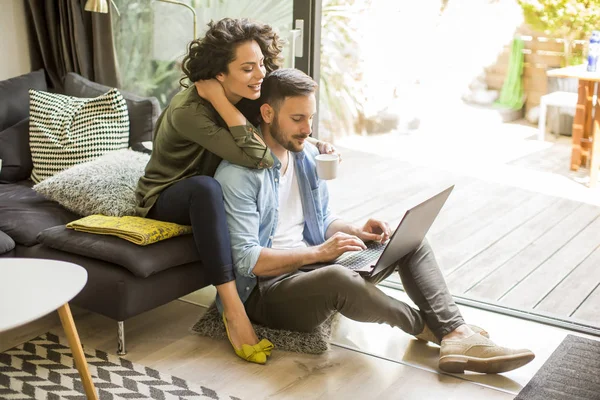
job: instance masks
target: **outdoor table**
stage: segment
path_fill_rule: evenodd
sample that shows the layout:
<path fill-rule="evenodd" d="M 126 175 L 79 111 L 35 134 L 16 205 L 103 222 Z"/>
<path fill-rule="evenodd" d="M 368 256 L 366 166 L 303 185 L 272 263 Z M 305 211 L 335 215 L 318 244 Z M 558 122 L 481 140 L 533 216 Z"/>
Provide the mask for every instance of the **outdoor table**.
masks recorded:
<path fill-rule="evenodd" d="M 572 132 L 572 137 L 571 170 L 576 171 L 582 166 L 590 165 L 590 187 L 596 186 L 598 170 L 600 166 L 600 139 L 594 142 L 594 137 L 600 138 L 600 108 L 597 101 L 594 101 L 594 97 L 597 93 L 598 82 L 600 82 L 600 71 L 596 72 L 588 72 L 585 65 L 577 65 L 558 69 L 547 71 L 547 76 L 551 77 L 568 78 L 576 78 L 579 80 L 578 89 L 578 98 Z"/>

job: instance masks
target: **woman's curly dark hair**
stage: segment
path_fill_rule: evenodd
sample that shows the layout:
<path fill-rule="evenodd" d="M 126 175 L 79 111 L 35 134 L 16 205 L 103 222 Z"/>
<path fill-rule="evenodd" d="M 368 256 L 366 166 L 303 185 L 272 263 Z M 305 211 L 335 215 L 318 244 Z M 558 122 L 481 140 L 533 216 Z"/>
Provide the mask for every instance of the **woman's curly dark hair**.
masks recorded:
<path fill-rule="evenodd" d="M 257 42 L 264 56 L 264 64 L 268 74 L 280 67 L 283 42 L 273 30 L 270 25 L 254 22 L 246 18 L 239 19 L 225 18 L 215 22 L 208 23 L 209 28 L 204 37 L 194 40 L 189 44 L 187 53 L 182 62 L 182 69 L 185 75 L 180 81 L 181 86 L 187 87 L 184 81 L 186 77 L 193 82 L 214 78 L 220 73 L 228 72 L 228 64 L 234 60 L 236 48 L 240 43 L 253 40 Z"/>

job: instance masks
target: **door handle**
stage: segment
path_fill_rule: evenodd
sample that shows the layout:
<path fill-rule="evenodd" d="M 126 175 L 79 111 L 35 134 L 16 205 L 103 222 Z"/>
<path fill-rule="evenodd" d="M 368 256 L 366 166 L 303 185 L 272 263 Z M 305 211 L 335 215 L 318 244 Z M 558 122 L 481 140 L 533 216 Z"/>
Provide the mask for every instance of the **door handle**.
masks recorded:
<path fill-rule="evenodd" d="M 295 68 L 295 60 L 297 52 L 297 39 L 302 36 L 302 32 L 298 29 L 293 29 L 290 31 L 291 37 L 291 41 L 290 39 L 291 44 L 290 55 L 290 66 L 291 68 Z"/>
<path fill-rule="evenodd" d="M 295 68 L 295 57 L 303 57 L 303 47 L 304 43 L 303 39 L 304 27 L 304 20 L 300 19 L 295 20 L 294 29 L 290 30 L 291 38 L 290 42 L 291 42 L 290 60 L 291 68 Z"/>
<path fill-rule="evenodd" d="M 304 20 L 302 19 L 296 19 L 295 22 L 294 30 L 292 31 L 299 31 L 299 35 L 294 37 L 295 40 L 299 40 L 300 44 L 295 46 L 295 52 L 293 53 L 295 57 L 303 57 L 303 48 L 304 42 L 303 38 L 304 30 Z"/>

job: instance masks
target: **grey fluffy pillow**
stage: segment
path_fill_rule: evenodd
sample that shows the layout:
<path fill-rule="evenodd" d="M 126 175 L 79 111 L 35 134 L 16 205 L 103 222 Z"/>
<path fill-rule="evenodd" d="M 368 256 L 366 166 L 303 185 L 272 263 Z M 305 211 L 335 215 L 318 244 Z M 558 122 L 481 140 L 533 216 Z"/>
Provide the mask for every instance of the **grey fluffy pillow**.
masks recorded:
<path fill-rule="evenodd" d="M 118 150 L 106 154 L 92 161 L 74 166 L 55 175 L 34 186 L 33 189 L 47 198 L 60 204 L 67 209 L 80 215 L 86 216 L 96 214 L 101 214 L 111 216 L 120 216 L 133 215 L 136 206 L 135 191 L 139 178 L 144 174 L 145 167 L 149 159 L 149 155 L 130 150 Z"/>

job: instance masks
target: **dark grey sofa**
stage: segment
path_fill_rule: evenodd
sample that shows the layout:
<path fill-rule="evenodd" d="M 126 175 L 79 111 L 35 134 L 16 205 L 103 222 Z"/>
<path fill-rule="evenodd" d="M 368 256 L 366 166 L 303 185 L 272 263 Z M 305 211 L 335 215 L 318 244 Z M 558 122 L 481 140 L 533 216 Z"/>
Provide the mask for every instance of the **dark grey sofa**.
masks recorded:
<path fill-rule="evenodd" d="M 5 232 L 0 231 L 0 257 L 9 257 L 14 255 L 15 242 L 14 241 L 11 237 L 4 233 Z"/>
<path fill-rule="evenodd" d="M 28 135 L 29 89 L 47 90 L 44 71 L 40 70 L 25 75 L 0 82 L 0 159 L 4 160 L 0 174 L 0 257 L 44 258 L 71 262 L 86 268 L 89 280 L 79 295 L 73 299 L 72 303 L 118 321 L 118 354 L 125 354 L 125 320 L 208 285 L 191 235 L 183 236 L 142 247 L 118 238 L 77 232 L 65 228 L 65 224 L 81 217 L 34 192 L 27 170 L 31 171 L 31 158 Z M 135 150 L 141 142 L 151 140 L 153 130 L 160 108 L 156 99 L 143 98 L 122 92 L 127 101 L 130 118 L 130 145 Z M 109 88 L 89 81 L 75 74 L 65 76 L 65 94 L 80 97 L 93 97 L 106 92 Z"/>

